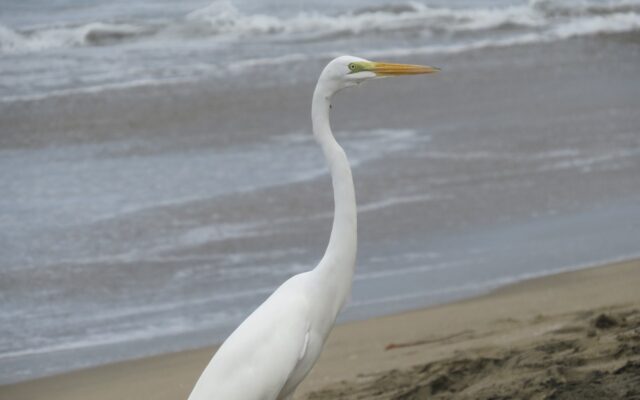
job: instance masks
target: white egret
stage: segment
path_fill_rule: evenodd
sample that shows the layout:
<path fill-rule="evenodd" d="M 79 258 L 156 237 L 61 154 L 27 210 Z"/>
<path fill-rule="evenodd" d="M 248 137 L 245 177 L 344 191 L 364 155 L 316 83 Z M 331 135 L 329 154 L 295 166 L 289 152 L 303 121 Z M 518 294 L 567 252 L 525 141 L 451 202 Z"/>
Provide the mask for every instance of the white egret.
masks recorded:
<path fill-rule="evenodd" d="M 357 214 L 354 188 L 350 166 L 345 153 L 332 134 L 329 119 L 330 102 L 334 93 L 373 78 L 400 75 L 426 74 L 438 71 L 435 67 L 374 62 L 351 56 L 342 56 L 331 61 L 322 71 L 313 95 L 311 111 L 314 137 L 321 147 L 330 170 L 334 194 L 334 219 L 327 250 L 319 263 L 313 270 L 290 277 L 236 329 L 220 347 L 196 383 L 188 400 L 290 400 L 296 388 L 311 370 L 319 355 L 351 288 L 355 265 L 357 242 Z"/>

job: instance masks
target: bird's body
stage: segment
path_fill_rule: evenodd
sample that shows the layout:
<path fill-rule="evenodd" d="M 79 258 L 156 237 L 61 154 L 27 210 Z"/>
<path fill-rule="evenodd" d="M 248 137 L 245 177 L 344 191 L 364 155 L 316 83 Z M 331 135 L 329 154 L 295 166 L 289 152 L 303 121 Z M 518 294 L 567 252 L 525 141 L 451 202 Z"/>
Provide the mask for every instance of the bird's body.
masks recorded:
<path fill-rule="evenodd" d="M 326 327 L 332 325 L 332 316 L 328 313 L 319 314 L 313 306 L 322 296 L 314 283 L 313 271 L 292 277 L 277 289 L 264 303 L 249 316 L 223 344 L 203 373 L 189 400 L 237 399 L 248 400 L 280 400 L 287 399 L 311 369 L 319 356 L 326 337 L 330 331 Z"/>
<path fill-rule="evenodd" d="M 324 154 L 331 173 L 334 196 L 335 215 L 329 243 L 322 259 L 314 269 L 288 279 L 237 328 L 220 347 L 194 387 L 188 400 L 289 400 L 297 387 L 310 371 L 320 355 L 326 340 L 350 291 L 355 265 L 357 242 L 357 215 L 354 186 L 348 159 L 332 134 L 329 122 L 330 99 L 339 90 L 378 76 L 414 74 L 436 72 L 435 68 L 409 65 L 378 63 L 344 55 L 330 62 L 321 74 L 313 96 L 312 117 L 314 135 Z"/>

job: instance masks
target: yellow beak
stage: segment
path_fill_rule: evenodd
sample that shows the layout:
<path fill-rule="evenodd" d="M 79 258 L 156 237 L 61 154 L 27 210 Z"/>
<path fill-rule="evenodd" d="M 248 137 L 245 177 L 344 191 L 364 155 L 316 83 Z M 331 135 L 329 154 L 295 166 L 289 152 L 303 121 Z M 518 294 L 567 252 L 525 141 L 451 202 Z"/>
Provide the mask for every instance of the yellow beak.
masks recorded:
<path fill-rule="evenodd" d="M 380 76 L 390 76 L 407 75 L 428 74 L 440 71 L 438 67 L 418 65 L 377 62 L 372 62 L 371 65 L 370 70 Z"/>

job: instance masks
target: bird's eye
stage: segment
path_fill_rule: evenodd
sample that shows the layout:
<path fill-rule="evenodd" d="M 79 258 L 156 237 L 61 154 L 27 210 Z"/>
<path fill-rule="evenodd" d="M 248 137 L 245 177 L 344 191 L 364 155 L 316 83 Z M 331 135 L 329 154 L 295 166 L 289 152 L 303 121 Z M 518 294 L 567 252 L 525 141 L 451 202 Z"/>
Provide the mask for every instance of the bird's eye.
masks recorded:
<path fill-rule="evenodd" d="M 356 68 L 356 64 L 354 63 L 350 63 L 352 64 L 348 64 L 350 65 L 348 66 L 350 70 L 354 71 Z"/>

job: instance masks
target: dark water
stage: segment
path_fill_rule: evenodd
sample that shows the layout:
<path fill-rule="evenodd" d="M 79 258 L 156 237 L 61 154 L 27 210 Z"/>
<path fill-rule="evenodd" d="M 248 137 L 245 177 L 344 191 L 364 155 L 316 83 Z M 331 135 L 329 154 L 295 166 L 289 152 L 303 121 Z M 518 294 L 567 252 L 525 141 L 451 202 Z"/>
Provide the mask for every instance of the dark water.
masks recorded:
<path fill-rule="evenodd" d="M 140 3 L 132 9 L 117 3 L 80 7 L 72 1 L 50 2 L 47 14 L 23 4 L 3 1 L 0 72 L 0 382 L 11 382 L 87 366 L 218 342 L 286 277 L 313 267 L 324 251 L 332 219 L 332 194 L 322 158 L 311 137 L 309 118 L 310 96 L 321 67 L 336 53 L 438 65 L 444 72 L 434 76 L 377 81 L 339 95 L 333 104 L 333 127 L 353 163 L 360 211 L 360 250 L 352 300 L 342 320 L 368 317 L 466 297 L 516 280 L 638 256 L 640 231 L 640 6 L 633 2 L 476 3 L 387 5 L 383 2 L 283 7 L 242 3 Z"/>

